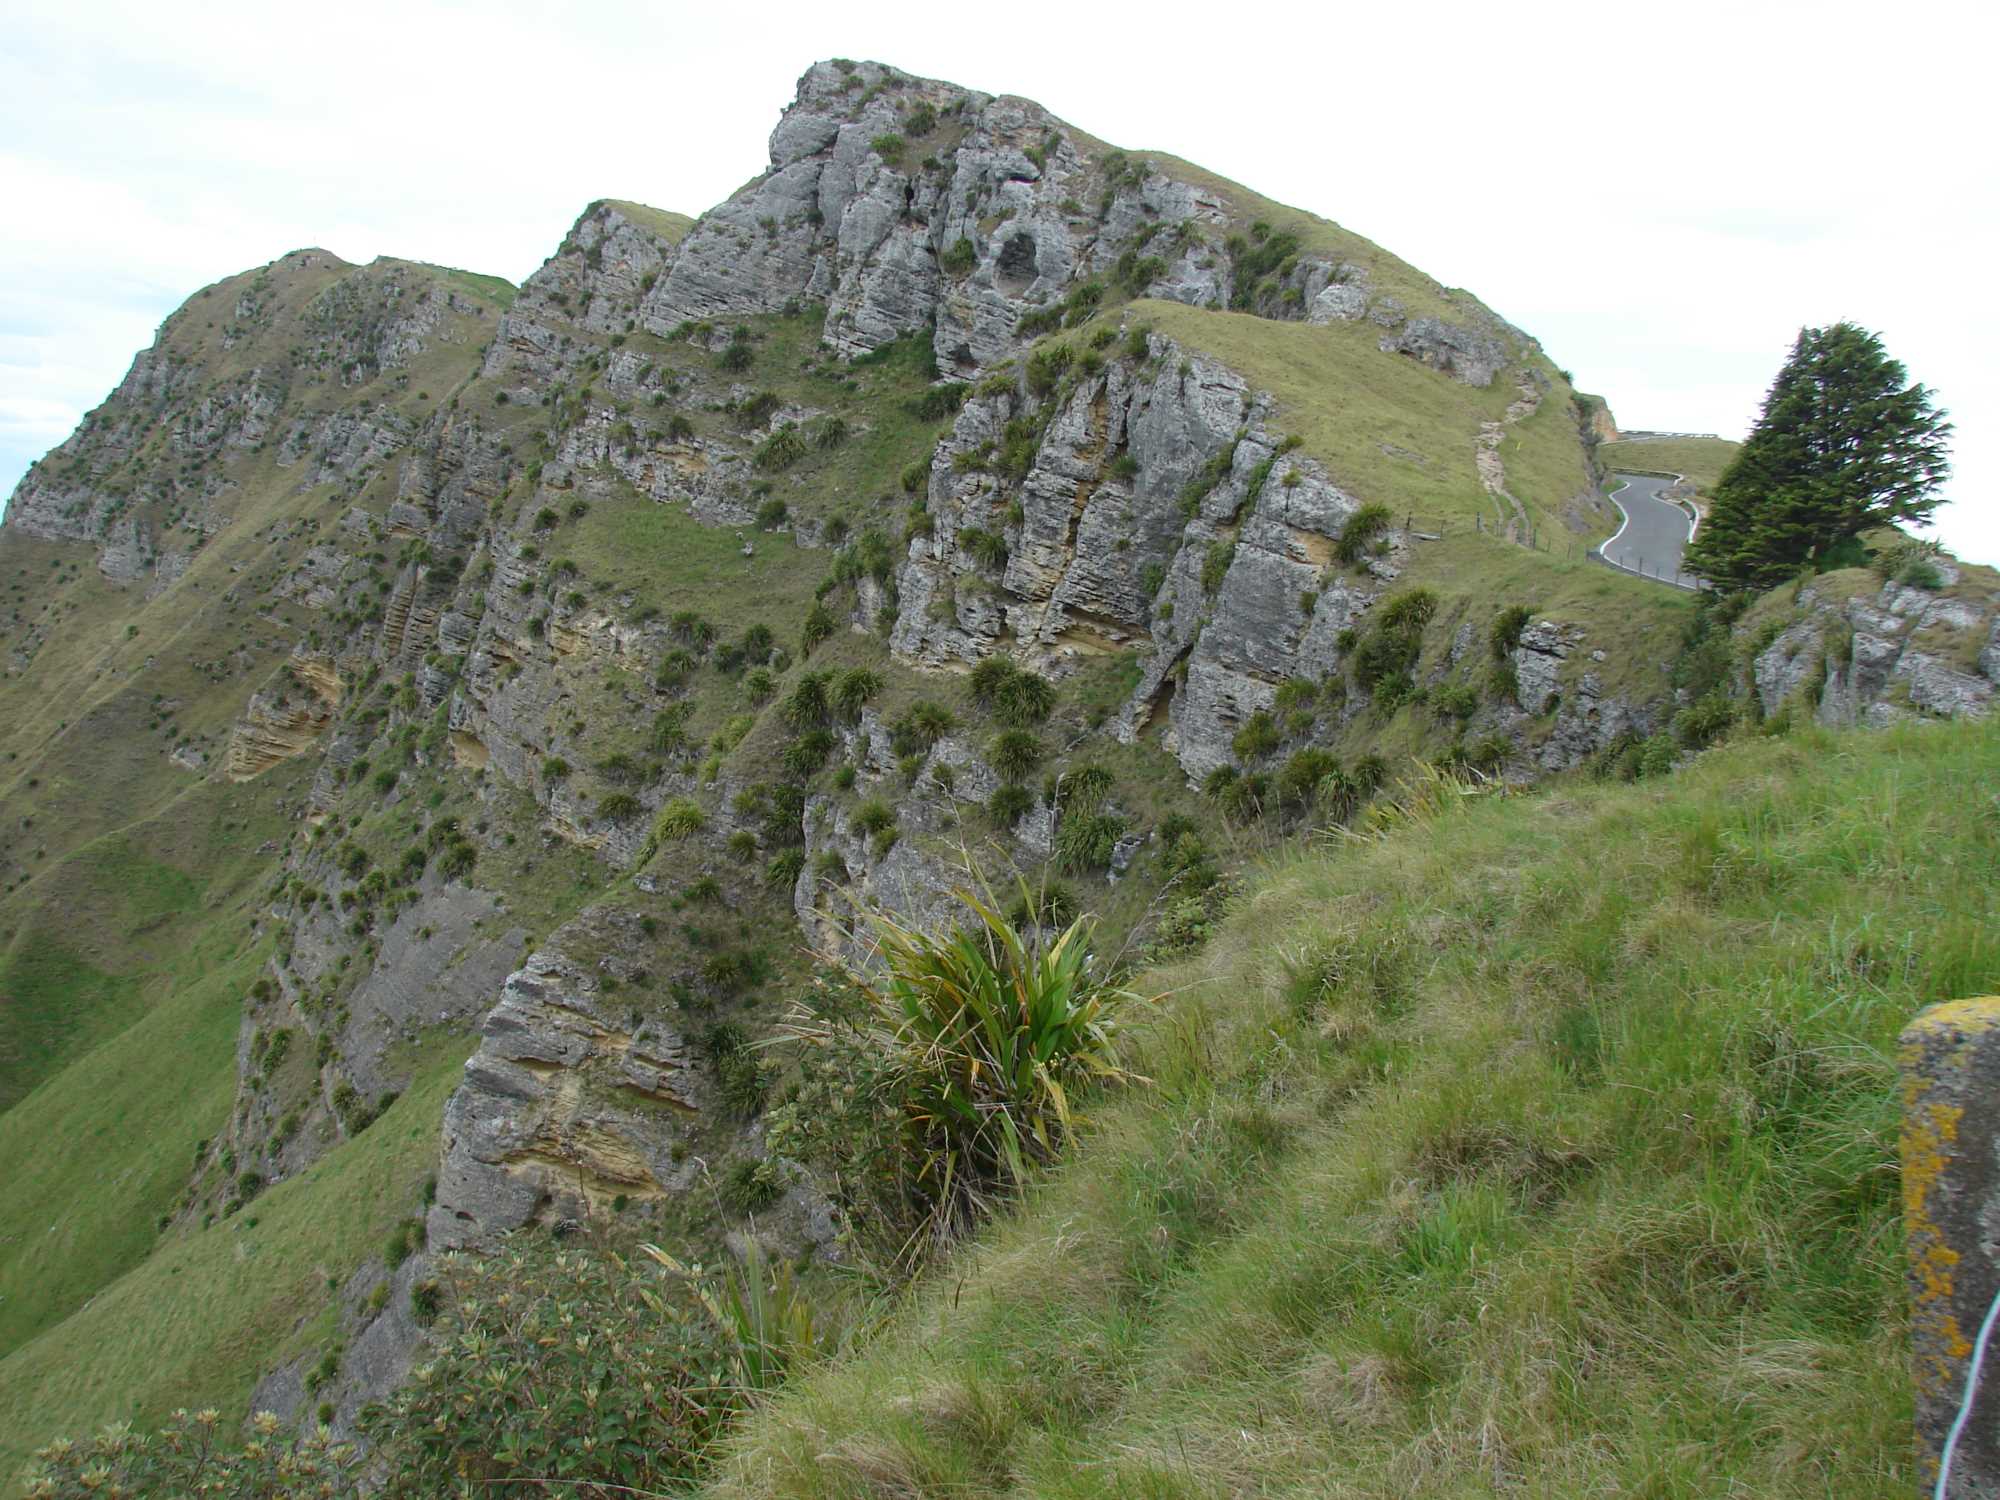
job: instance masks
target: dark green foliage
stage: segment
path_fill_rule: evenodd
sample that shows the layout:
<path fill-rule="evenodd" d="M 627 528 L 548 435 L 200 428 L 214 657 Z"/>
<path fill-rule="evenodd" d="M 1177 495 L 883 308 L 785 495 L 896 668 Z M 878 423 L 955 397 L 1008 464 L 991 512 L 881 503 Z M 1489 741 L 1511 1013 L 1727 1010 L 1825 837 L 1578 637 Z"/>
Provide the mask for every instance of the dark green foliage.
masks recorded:
<path fill-rule="evenodd" d="M 1281 735 L 1275 719 L 1267 710 L 1257 710 L 1238 729 L 1232 738 L 1232 751 L 1240 760 L 1254 760 L 1271 753 L 1281 743 Z"/>
<path fill-rule="evenodd" d="M 1218 805 L 1232 822 L 1246 823 L 1261 818 L 1271 795 L 1271 778 L 1260 773 L 1244 774 L 1231 765 L 1223 765 L 1210 772 L 1203 782 L 1203 794 Z"/>
<path fill-rule="evenodd" d="M 1053 1161 L 1071 1130 L 1070 1098 L 1124 1077 L 1111 1054 L 1117 1007 L 1133 998 L 1096 979 L 1088 955 L 1089 918 L 1056 935 L 1021 929 L 987 900 L 961 891 L 973 919 L 946 931 L 908 930 L 878 916 L 868 932 L 880 962 L 842 974 L 843 983 L 819 987 L 795 1012 L 786 1030 L 805 1045 L 800 1093 L 770 1124 L 774 1150 L 829 1165 L 828 1179 L 846 1184 L 857 1221 L 886 1220 L 899 1240 L 921 1225 L 930 1233 L 909 1238 L 945 1238 L 976 1221 L 1000 1190 L 1019 1184 L 1026 1169 Z M 1024 917 L 1054 916 L 1047 893 L 1023 892 Z"/>
<path fill-rule="evenodd" d="M 1043 429 L 1040 420 L 1032 415 L 1010 419 L 1003 431 L 998 453 L 990 458 L 990 467 L 1001 477 L 1011 482 L 1017 482 L 1024 478 L 1032 467 L 1039 448 Z"/>
<path fill-rule="evenodd" d="M 1021 782 L 1040 764 L 1044 751 L 1041 741 L 1031 731 L 1016 728 L 1004 730 L 994 738 L 989 747 L 988 759 L 994 770 L 1005 782 Z"/>
<path fill-rule="evenodd" d="M 1906 383 L 1905 366 L 1887 355 L 1878 336 L 1846 322 L 1800 330 L 1788 359 L 1768 391 L 1759 421 L 1718 482 L 1707 522 L 1685 552 L 1685 566 L 1727 590 L 1771 587 L 1866 530 L 1897 523 L 1924 523 L 1942 500 L 1936 490 L 1950 472 L 1947 447 L 1952 428 L 1926 387 Z"/>
<path fill-rule="evenodd" d="M 1504 662 L 1519 645 L 1523 633 L 1532 616 L 1532 611 L 1519 605 L 1506 608 L 1495 619 L 1489 635 L 1489 645 L 1493 659 Z"/>
<path fill-rule="evenodd" d="M 829 731 L 816 729 L 807 732 L 788 742 L 780 758 L 787 773 L 797 779 L 804 779 L 819 770 L 830 757 L 836 745 L 834 737 Z"/>
<path fill-rule="evenodd" d="M 1736 711 L 1731 701 L 1719 693 L 1710 693 L 1678 712 L 1674 717 L 1672 727 L 1675 738 L 1688 749 L 1704 748 L 1720 738 L 1734 721 Z"/>
<path fill-rule="evenodd" d="M 1707 592 L 1698 598 L 1696 611 L 1683 630 L 1680 646 L 1672 671 L 1672 684 L 1684 694 L 1686 701 L 1727 694 L 1733 683 L 1736 656 L 1733 628 L 1750 604 L 1750 595 L 1741 592 L 1723 593 Z"/>
<path fill-rule="evenodd" d="M 836 713 L 843 719 L 850 722 L 858 720 L 863 708 L 883 687 L 881 674 L 865 668 L 853 668 L 842 673 L 832 682 L 831 703 Z"/>
<path fill-rule="evenodd" d="M 873 799 L 860 805 L 855 811 L 851 821 L 855 830 L 864 836 L 872 836 L 896 826 L 896 815 L 888 804 L 878 799 Z"/>
<path fill-rule="evenodd" d="M 971 388 L 962 382 L 946 381 L 931 386 L 921 395 L 908 402 L 908 409 L 921 420 L 934 421 L 950 416 L 961 408 Z M 906 488 L 915 488 L 908 484 L 906 471 Z"/>
<path fill-rule="evenodd" d="M 1429 707 L 1441 719 L 1462 723 L 1472 717 L 1478 706 L 1478 697 L 1471 687 L 1461 683 L 1447 683 L 1433 689 L 1428 696 Z"/>
<path fill-rule="evenodd" d="M 1329 751 L 1315 747 L 1308 747 L 1288 757 L 1278 775 L 1276 783 L 1279 795 L 1288 804 L 1303 807 L 1313 802 L 1323 781 L 1330 776 L 1340 776 L 1341 770 L 1337 758 Z"/>
<path fill-rule="evenodd" d="M 1296 262 L 1299 246 L 1298 236 L 1289 232 L 1274 232 L 1269 224 L 1259 221 L 1251 226 L 1248 236 L 1230 235 L 1226 245 L 1231 260 L 1233 285 L 1230 300 L 1230 308 L 1241 311 L 1257 311 L 1267 306 L 1274 298 L 1281 278 L 1289 274 Z"/>
<path fill-rule="evenodd" d="M 1075 351 L 1066 343 L 1058 343 L 1037 348 L 1030 357 L 1026 369 L 1026 384 L 1030 393 L 1039 397 L 1051 392 L 1074 362 Z"/>
<path fill-rule="evenodd" d="M 807 445 L 794 425 L 788 423 L 758 446 L 753 455 L 753 462 L 759 470 L 772 471 L 784 469 L 795 463 L 807 453 Z"/>
<path fill-rule="evenodd" d="M 1421 631 L 1435 615 L 1438 605 L 1437 597 L 1429 589 L 1418 588 L 1405 591 L 1392 597 L 1380 606 L 1378 618 L 1382 629 L 1400 632 Z"/>
<path fill-rule="evenodd" d="M 1335 555 L 1342 564 L 1350 566 L 1358 564 L 1368 556 L 1374 542 L 1390 526 L 1391 516 L 1386 506 L 1371 503 L 1359 507 L 1348 519 L 1335 546 Z"/>
<path fill-rule="evenodd" d="M 703 1451 L 741 1399 L 724 1371 L 725 1349 L 713 1322 L 698 1309 L 694 1287 L 681 1278 L 645 1274 L 618 1256 L 532 1244 L 489 1257 L 450 1257 L 441 1265 L 428 1378 L 405 1384 L 366 1425 L 378 1453 L 391 1455 L 399 1493 L 497 1492 L 513 1480 L 580 1493 L 619 1488 L 679 1489 L 697 1473 Z M 644 1372 L 644 1379 L 606 1378 L 608 1371 Z M 504 1371 L 532 1372 L 532 1378 L 494 1379 Z M 571 1328 L 589 1329 L 589 1338 L 570 1337 Z"/>
<path fill-rule="evenodd" d="M 600 796 L 595 803 L 595 816 L 604 822 L 624 822 L 638 815 L 641 810 L 641 804 L 635 796 L 621 791 Z"/>
<path fill-rule="evenodd" d="M 1128 248 L 1121 255 L 1115 265 L 1112 273 L 1121 290 L 1132 297 L 1143 296 L 1150 285 L 1164 275 L 1167 269 L 1167 262 L 1159 255 L 1143 255 L 1135 248 Z"/>
<path fill-rule="evenodd" d="M 1235 543 L 1233 539 L 1220 539 L 1209 544 L 1204 555 L 1200 573 L 1200 582 L 1204 591 L 1212 594 L 1220 587 L 1234 559 Z"/>
<path fill-rule="evenodd" d="M 446 845 L 437 857 L 435 865 L 441 876 L 448 880 L 460 879 L 472 872 L 477 860 L 477 851 L 474 845 L 464 840 L 458 840 Z"/>
<path fill-rule="evenodd" d="M 716 639 L 716 631 L 712 624 L 695 612 L 685 610 L 676 613 L 669 621 L 669 632 L 675 639 L 696 650 L 706 650 Z"/>
<path fill-rule="evenodd" d="M 797 732 L 821 728 L 831 721 L 834 699 L 829 689 L 836 680 L 830 673 L 802 673 L 779 711 L 788 727 Z"/>
<path fill-rule="evenodd" d="M 27 1493 L 39 1500 L 91 1500 L 95 1497 L 204 1495 L 240 1500 L 308 1494 L 338 1500 L 356 1500 L 366 1493 L 363 1462 L 353 1444 L 336 1442 L 324 1425 L 302 1436 L 281 1435 L 276 1417 L 255 1418 L 248 1436 L 228 1436 L 216 1410 L 192 1413 L 182 1408 L 157 1432 L 120 1431 L 118 1435 L 56 1444 L 38 1452 L 27 1476 Z"/>
<path fill-rule="evenodd" d="M 995 790 L 988 801 L 986 811 L 994 824 L 1003 829 L 1012 829 L 1035 805 L 1033 796 L 1026 787 L 1014 784 L 1003 784 Z"/>
<path fill-rule="evenodd" d="M 1421 637 L 1414 633 L 1387 630 L 1379 625 L 1366 633 L 1357 644 L 1352 657 L 1352 666 L 1356 684 L 1364 690 L 1371 690 L 1387 679 L 1408 674 L 1420 659 Z"/>
<path fill-rule="evenodd" d="M 671 691 L 683 687 L 696 668 L 697 662 L 693 653 L 684 648 L 675 648 L 663 654 L 654 677 L 655 685 L 664 691 Z"/>
<path fill-rule="evenodd" d="M 931 700 L 917 700 L 889 725 L 892 751 L 900 757 L 928 750 L 955 726 L 955 718 L 948 708 Z"/>
<path fill-rule="evenodd" d="M 809 656 L 815 648 L 833 634 L 836 624 L 833 614 L 821 603 L 816 603 L 809 611 L 802 630 L 802 655 Z"/>
<path fill-rule="evenodd" d="M 399 1266 L 412 1254 L 423 1248 L 425 1243 L 425 1232 L 423 1219 L 413 1217 L 402 1220 L 391 1231 L 384 1244 L 383 1257 L 385 1264 L 392 1270 Z"/>
<path fill-rule="evenodd" d="M 939 267 L 945 274 L 956 277 L 969 274 L 977 262 L 977 248 L 969 238 L 962 236 L 939 256 Z"/>
<path fill-rule="evenodd" d="M 968 526 L 961 529 L 957 535 L 958 546 L 980 567 L 988 571 L 999 571 L 1005 568 L 1009 555 L 1004 536 L 975 526 Z"/>
<path fill-rule="evenodd" d="M 1181 498 L 1183 510 L 1192 516 L 1207 498 L 1232 471 L 1238 441 L 1233 441 L 1209 458 L 1184 487 Z"/>
<path fill-rule="evenodd" d="M 711 1023 L 700 1035 L 699 1044 L 713 1070 L 724 1106 L 742 1118 L 751 1118 L 760 1111 L 768 1095 L 771 1081 L 771 1067 L 762 1054 L 752 1046 L 742 1027 L 732 1022 Z"/>
<path fill-rule="evenodd" d="M 1114 786 L 1110 771 L 1102 766 L 1085 765 L 1054 778 L 1049 801 L 1060 810 L 1051 855 L 1056 868 L 1067 874 L 1082 874 L 1107 867 L 1117 841 L 1125 829 L 1125 818 L 1103 806 Z"/>

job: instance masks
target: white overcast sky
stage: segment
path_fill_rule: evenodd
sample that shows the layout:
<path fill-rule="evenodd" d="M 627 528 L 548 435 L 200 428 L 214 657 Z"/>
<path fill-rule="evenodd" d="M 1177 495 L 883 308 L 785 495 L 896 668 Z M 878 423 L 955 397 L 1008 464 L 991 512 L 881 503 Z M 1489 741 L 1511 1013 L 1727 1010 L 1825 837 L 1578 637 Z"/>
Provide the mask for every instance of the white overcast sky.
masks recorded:
<path fill-rule="evenodd" d="M 699 214 L 763 167 L 768 131 L 810 61 L 841 54 L 1037 100 L 1084 130 L 1127 147 L 1170 151 L 1362 233 L 1531 331 L 1584 388 L 1605 393 L 1624 426 L 1743 433 L 1798 327 L 1848 318 L 1874 330 L 1954 415 L 1957 463 L 1938 533 L 1965 556 L 2000 564 L 2000 357 L 2000 145 L 1990 5 L 1935 3 L 1418 4 L 926 4 L 352 3 L 333 5 L 6 0 L 0 36 L 0 493 L 109 391 L 164 316 L 199 286 L 309 244 L 359 262 L 385 253 L 522 278 L 539 266 L 585 203 L 609 195 Z"/>

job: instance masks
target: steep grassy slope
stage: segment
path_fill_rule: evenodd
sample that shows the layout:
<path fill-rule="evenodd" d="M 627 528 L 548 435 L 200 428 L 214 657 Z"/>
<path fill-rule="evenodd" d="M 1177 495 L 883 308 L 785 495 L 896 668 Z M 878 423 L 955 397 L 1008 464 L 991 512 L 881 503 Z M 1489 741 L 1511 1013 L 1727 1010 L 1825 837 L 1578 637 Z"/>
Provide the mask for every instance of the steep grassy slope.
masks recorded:
<path fill-rule="evenodd" d="M 1472 530 L 1476 518 L 1491 532 L 1509 515 L 1483 487 L 1476 459 L 1484 424 L 1499 424 L 1498 453 L 1508 491 L 1521 501 L 1532 525 L 1556 543 L 1578 527 L 1591 532 L 1609 516 L 1595 514 L 1594 481 L 1578 438 L 1572 390 L 1553 365 L 1538 357 L 1534 369 L 1550 383 L 1532 412 L 1510 420 L 1509 409 L 1522 393 L 1504 378 L 1483 389 L 1442 379 L 1407 360 L 1382 357 L 1377 332 L 1364 324 L 1275 323 L 1247 315 L 1148 300 L 1135 305 L 1131 316 L 1234 367 L 1278 400 L 1280 420 L 1355 494 L 1415 518 L 1421 527 Z"/>
<path fill-rule="evenodd" d="M 330 1290 L 386 1244 L 392 1228 L 418 1208 L 424 1181 L 435 1165 L 438 1119 L 470 1044 L 444 1037 L 412 1061 L 414 1085 L 367 1133 L 336 1148 L 304 1174 L 270 1188 L 249 1211 L 207 1231 L 168 1242 L 130 1273 L 104 1287 L 87 1307 L 0 1360 L 0 1473 L 12 1481 L 33 1449 L 61 1430 L 89 1430 L 111 1421 L 157 1422 L 176 1406 L 215 1406 L 235 1420 L 245 1413 L 251 1383 L 272 1365 L 310 1348 L 332 1348 L 330 1322 L 320 1314 Z"/>
<path fill-rule="evenodd" d="M 754 1041 L 803 978 L 817 915 L 879 900 L 907 913 L 944 898 L 962 853 L 1052 879 L 1116 941 L 1144 942 L 1186 865 L 1233 864 L 1315 824 L 1324 773 L 1452 756 L 1531 777 L 1656 728 L 1689 599 L 1571 558 L 1611 513 L 1598 501 L 1567 378 L 1482 308 L 1354 235 L 1164 157 L 1138 162 L 1007 104 L 986 117 L 950 86 L 837 63 L 813 69 L 780 144 L 832 153 L 811 204 L 723 205 L 699 222 L 618 200 L 595 203 L 525 286 L 394 260 L 359 268 L 304 250 L 195 295 L 110 400 L 29 477 L 0 538 L 0 1165 L 20 1222 L 0 1240 L 0 1447 L 183 1400 L 239 1406 L 250 1377 L 326 1332 L 340 1285 L 414 1203 L 426 1151 L 439 1169 L 433 1233 L 476 1220 L 437 1149 L 439 1107 L 473 1030 L 531 956 L 605 1026 L 598 1073 L 546 1067 L 547 1116 L 506 1095 L 485 1114 L 524 1126 L 518 1152 L 485 1166 L 533 1186 L 537 1218 L 605 1211 L 709 1240 L 739 1227 L 772 1173 L 755 1118 L 772 1088 Z M 1147 462 L 1103 443 L 1111 368 L 1158 382 Z M 1048 673 L 1049 702 L 1019 718 L 976 695 L 968 669 L 983 655 Z M 1216 427 L 1139 329 L 1229 367 Z M 1088 767 L 1108 777 L 1087 843 L 1056 852 L 1063 776 Z M 1322 464 L 1345 492 L 1292 514 L 1281 462 Z M 1355 501 L 1391 511 L 1386 532 L 1332 562 Z M 658 1093 L 616 1069 L 644 1029 L 667 1061 Z M 897 636 L 917 619 L 966 629 L 960 649 L 925 657 Z M 1323 326 L 1291 321 L 1340 288 L 1378 299 Z M 1224 763 L 1204 796 L 1184 747 L 1203 733 Z M 1401 594 L 1422 616 L 1404 637 L 1368 612 Z M 1197 695 L 1141 683 L 1175 651 Z M 1074 356 L 1049 382 L 1032 362 L 1041 332 Z M 952 527 L 947 490 L 975 490 L 982 526 Z M 1076 630 L 1041 621 L 1058 565 Z M 1179 624 L 1160 592 L 1169 557 L 1185 564 Z M 891 238 L 837 255 L 864 223 Z M 801 179 L 797 161 L 744 191 Z"/>
<path fill-rule="evenodd" d="M 1204 960 L 1154 977 L 1174 994 L 1137 1059 L 1157 1084 L 1105 1103 L 1075 1161 L 952 1260 L 870 1346 L 798 1382 L 751 1422 L 716 1494 L 738 1496 L 1637 1494 L 1883 1495 L 1911 1485 L 1896 1161 L 1893 1037 L 1919 1005 L 2000 985 L 1993 870 L 2000 843 L 1990 792 L 2000 768 L 2000 727 L 1985 725 L 1740 742 L 1663 781 L 1439 806 L 1370 841 L 1277 855 Z"/>
<path fill-rule="evenodd" d="M 278 586 L 340 507 L 357 500 L 386 509 L 396 478 L 370 451 L 423 422 L 470 373 L 511 287 L 498 279 L 386 260 L 358 269 L 322 252 L 298 252 L 193 296 L 115 395 L 29 477 L 0 536 L 0 1160 L 13 1211 L 0 1239 L 0 1468 L 84 1411 L 91 1421 L 145 1405 L 163 1355 L 222 1400 L 240 1400 L 277 1345 L 270 1318 L 297 1319 L 326 1303 L 325 1276 L 350 1272 L 371 1213 L 405 1215 L 417 1206 L 414 1186 L 361 1213 L 299 1215 L 295 1253 L 324 1267 L 318 1281 L 264 1302 L 240 1300 L 240 1220 L 205 1236 L 162 1228 L 184 1204 L 192 1166 L 232 1117 L 241 1003 L 272 953 L 255 932 L 315 767 L 301 760 L 242 785 L 221 774 L 232 730 L 251 692 L 278 677 L 288 653 L 313 638 L 313 615 Z M 372 1134 L 353 1143 L 357 1161 L 388 1147 Z M 141 1269 L 160 1279 L 153 1294 L 129 1289 Z M 169 1339 L 156 1318 L 184 1319 Z"/>

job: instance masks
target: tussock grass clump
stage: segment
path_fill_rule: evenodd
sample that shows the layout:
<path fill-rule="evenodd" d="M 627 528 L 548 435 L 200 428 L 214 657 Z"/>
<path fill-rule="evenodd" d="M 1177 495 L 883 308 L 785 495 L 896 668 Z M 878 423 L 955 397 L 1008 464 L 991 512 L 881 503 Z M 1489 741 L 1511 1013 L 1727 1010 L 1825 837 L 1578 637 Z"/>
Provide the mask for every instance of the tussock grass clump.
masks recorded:
<path fill-rule="evenodd" d="M 813 1155 L 842 1154 L 874 1205 L 915 1228 L 910 1243 L 946 1238 L 976 1223 L 1003 1193 L 1025 1182 L 1031 1168 L 1052 1163 L 1079 1120 L 1071 1099 L 1080 1088 L 1132 1079 L 1112 1054 L 1121 1010 L 1136 998 L 1095 971 L 1088 946 L 1094 919 L 1080 916 L 1044 942 L 1034 927 L 1008 920 L 984 894 L 960 891 L 969 919 L 935 933 L 906 926 L 878 913 L 869 919 L 870 963 L 845 967 L 839 993 L 796 1010 L 783 1033 L 808 1051 L 807 1067 L 836 1099 L 862 1094 L 873 1119 L 842 1123 L 823 1113 L 794 1114 L 774 1127 L 777 1139 L 799 1139 Z"/>
<path fill-rule="evenodd" d="M 963 1496 L 1562 1494 L 1869 1496 L 1913 1490 L 1897 1160 L 1896 1033 L 1919 1006 L 2000 986 L 1994 886 L 2000 822 L 1978 815 L 2000 770 L 2000 724 L 1738 741 L 1641 787 L 1573 784 L 1529 796 L 1409 795 L 1407 814 L 1369 833 L 1274 857 L 1199 959 L 1148 978 L 1177 997 L 1118 1054 L 1155 1086 L 1102 1101 L 1069 1160 L 958 1252 L 870 1346 L 804 1377 L 751 1417 L 712 1494 L 817 1498 L 881 1492 L 882 1476 Z M 1007 1413 L 999 1425 L 931 1415 L 948 1392 L 952 1408 Z"/>

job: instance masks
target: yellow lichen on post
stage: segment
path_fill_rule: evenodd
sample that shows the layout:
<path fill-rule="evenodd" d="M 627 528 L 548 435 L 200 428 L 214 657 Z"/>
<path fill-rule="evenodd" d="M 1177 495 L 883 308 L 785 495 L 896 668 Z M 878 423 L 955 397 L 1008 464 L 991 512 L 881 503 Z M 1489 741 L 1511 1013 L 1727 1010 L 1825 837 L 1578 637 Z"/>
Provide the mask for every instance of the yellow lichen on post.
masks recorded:
<path fill-rule="evenodd" d="M 1966 1330 L 1979 1326 L 2000 1285 L 2000 1272 L 1986 1226 L 2000 1222 L 2000 1003 L 2000 997 L 1979 997 L 1935 1005 L 1915 1017 L 1900 1037 L 1903 1117 L 1900 1148 L 1911 1305 L 1912 1367 L 1919 1452 L 1926 1472 L 1935 1477 L 1943 1443 L 1965 1391 L 1973 1343 Z M 2000 1441 L 1990 1420 L 1969 1428 L 1954 1456 L 1951 1495 L 1987 1495 L 2000 1491 Z M 1980 1382 L 1994 1387 L 1991 1404 L 2000 1410 L 2000 1369 Z"/>

